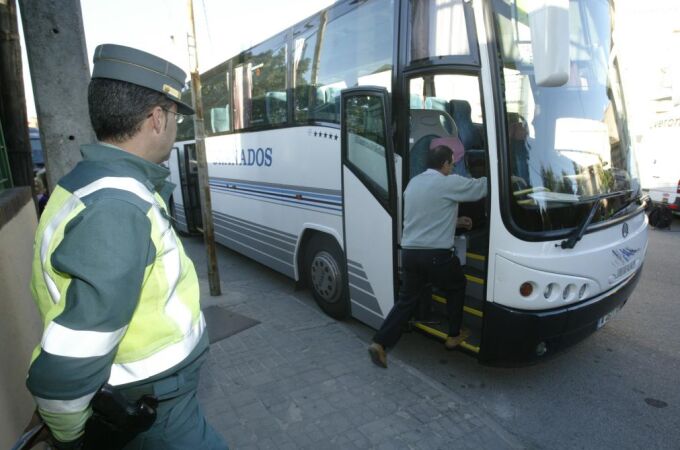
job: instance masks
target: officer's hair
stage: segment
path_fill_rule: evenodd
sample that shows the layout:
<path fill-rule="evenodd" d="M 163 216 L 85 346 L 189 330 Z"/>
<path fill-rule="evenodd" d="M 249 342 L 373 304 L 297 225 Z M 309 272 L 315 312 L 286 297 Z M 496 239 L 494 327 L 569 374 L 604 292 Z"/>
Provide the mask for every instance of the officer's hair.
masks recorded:
<path fill-rule="evenodd" d="M 122 81 L 100 78 L 90 80 L 88 92 L 88 102 L 90 119 L 98 140 L 120 143 L 133 137 L 140 131 L 143 122 L 154 107 L 158 106 L 169 110 L 174 103 L 162 94 L 144 87 Z"/>
<path fill-rule="evenodd" d="M 448 147 L 443 145 L 438 146 L 429 150 L 427 154 L 427 167 L 433 169 L 437 170 L 441 169 L 445 162 L 451 162 L 453 158 L 453 154 L 452 150 Z"/>

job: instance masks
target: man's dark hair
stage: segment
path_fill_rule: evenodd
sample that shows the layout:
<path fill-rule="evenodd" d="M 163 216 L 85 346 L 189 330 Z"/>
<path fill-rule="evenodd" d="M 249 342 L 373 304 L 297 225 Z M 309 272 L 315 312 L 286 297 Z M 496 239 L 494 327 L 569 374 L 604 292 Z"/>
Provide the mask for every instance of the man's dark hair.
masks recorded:
<path fill-rule="evenodd" d="M 162 94 L 141 86 L 121 81 L 101 78 L 97 78 L 90 81 L 88 92 L 88 102 L 90 119 L 98 140 L 103 141 L 121 142 L 131 138 L 140 131 L 142 123 L 154 107 L 158 106 L 169 110 L 174 103 Z"/>
<path fill-rule="evenodd" d="M 445 162 L 451 162 L 453 158 L 453 154 L 452 150 L 448 146 L 441 145 L 429 150 L 427 154 L 427 167 L 433 169 L 437 170 L 441 169 Z"/>

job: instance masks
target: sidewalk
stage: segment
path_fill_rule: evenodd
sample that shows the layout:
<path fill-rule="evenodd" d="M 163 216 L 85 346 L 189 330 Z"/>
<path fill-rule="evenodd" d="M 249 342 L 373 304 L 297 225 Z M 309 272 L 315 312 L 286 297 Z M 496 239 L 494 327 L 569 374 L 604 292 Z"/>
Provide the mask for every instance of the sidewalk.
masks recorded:
<path fill-rule="evenodd" d="M 222 288 L 222 296 L 210 297 L 205 271 L 205 252 L 200 239 L 184 238 L 183 242 L 199 273 L 203 307 L 217 305 L 262 322 L 212 345 L 210 355 L 202 373 L 199 398 L 210 423 L 225 437 L 231 449 L 458 449 L 491 449 L 524 448 L 514 436 L 503 429 L 482 411 L 418 370 L 392 357 L 387 370 L 376 367 L 370 362 L 364 342 L 338 322 L 325 316 L 319 309 L 301 301 L 293 295 L 294 282 L 223 248 L 218 249 Z"/>

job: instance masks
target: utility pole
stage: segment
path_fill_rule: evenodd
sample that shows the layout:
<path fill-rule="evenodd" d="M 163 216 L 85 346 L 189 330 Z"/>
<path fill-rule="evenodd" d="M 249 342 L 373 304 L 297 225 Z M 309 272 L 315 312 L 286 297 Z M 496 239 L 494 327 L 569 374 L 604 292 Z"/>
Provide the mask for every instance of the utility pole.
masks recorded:
<path fill-rule="evenodd" d="M 0 0 L 0 117 L 4 132 L 5 143 L 7 148 L 10 170 L 15 186 L 33 186 L 33 175 L 31 151 L 28 130 L 23 80 L 21 50 L 18 27 L 16 0 Z"/>
<path fill-rule="evenodd" d="M 80 0 L 45 1 L 41 0 L 20 0 L 23 26 L 42 143 L 43 143 L 49 188 L 51 192 L 61 177 L 71 170 L 80 159 L 80 145 L 95 142 L 95 136 L 90 124 L 87 99 L 87 94 L 90 75 L 80 4 Z"/>
<path fill-rule="evenodd" d="M 203 233 L 208 259 L 208 274 L 211 296 L 217 296 L 221 294 L 219 271 L 217 262 L 212 214 L 211 198 L 208 175 L 205 142 L 204 118 L 201 91 L 201 87 L 198 66 L 198 57 L 194 17 L 193 0 L 188 0 L 190 27 L 188 38 L 188 46 L 190 59 L 191 71 L 192 102 L 195 110 L 194 120 L 195 140 L 200 197 L 202 211 Z"/>

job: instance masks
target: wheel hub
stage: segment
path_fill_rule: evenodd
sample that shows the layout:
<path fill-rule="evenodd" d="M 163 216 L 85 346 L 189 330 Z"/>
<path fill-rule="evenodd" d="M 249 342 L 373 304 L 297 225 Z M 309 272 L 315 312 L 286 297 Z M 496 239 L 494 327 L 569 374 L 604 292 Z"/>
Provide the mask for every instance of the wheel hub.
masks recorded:
<path fill-rule="evenodd" d="M 335 259 L 328 252 L 322 251 L 315 255 L 311 265 L 311 280 L 314 289 L 322 299 L 330 303 L 337 302 L 341 289 L 340 283 L 342 282 L 341 272 Z"/>

